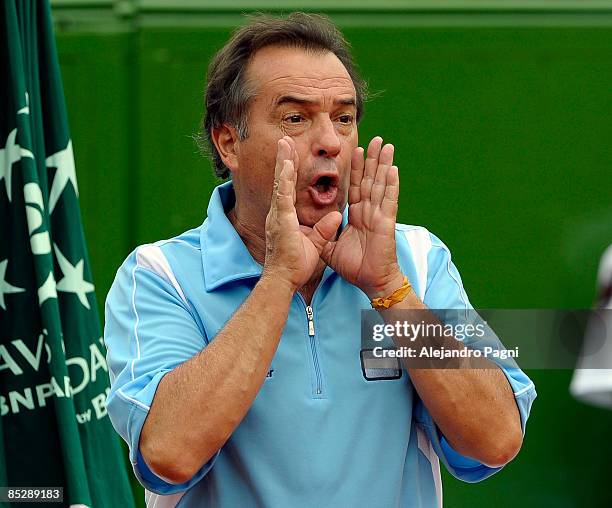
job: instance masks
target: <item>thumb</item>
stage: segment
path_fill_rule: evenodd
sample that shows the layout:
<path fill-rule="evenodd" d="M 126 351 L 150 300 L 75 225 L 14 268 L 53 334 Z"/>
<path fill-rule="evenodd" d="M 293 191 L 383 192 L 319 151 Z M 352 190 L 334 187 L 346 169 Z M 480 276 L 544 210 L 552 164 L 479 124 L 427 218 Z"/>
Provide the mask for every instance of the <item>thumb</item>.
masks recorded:
<path fill-rule="evenodd" d="M 333 211 L 321 218 L 313 227 L 311 231 L 307 233 L 307 237 L 315 246 L 320 254 L 328 242 L 333 239 L 342 221 L 342 215 L 337 211 Z"/>

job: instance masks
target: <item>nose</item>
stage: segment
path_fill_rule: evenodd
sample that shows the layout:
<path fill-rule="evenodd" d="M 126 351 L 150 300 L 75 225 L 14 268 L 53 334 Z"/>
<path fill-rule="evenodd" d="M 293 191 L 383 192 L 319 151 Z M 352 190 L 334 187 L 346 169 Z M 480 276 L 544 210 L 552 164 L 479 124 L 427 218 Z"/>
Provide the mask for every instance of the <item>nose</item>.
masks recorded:
<path fill-rule="evenodd" d="M 313 153 L 316 156 L 327 157 L 333 157 L 337 156 L 341 148 L 340 139 L 332 121 L 328 114 L 322 114 L 318 117 L 316 127 L 313 133 L 314 137 L 312 145 Z"/>

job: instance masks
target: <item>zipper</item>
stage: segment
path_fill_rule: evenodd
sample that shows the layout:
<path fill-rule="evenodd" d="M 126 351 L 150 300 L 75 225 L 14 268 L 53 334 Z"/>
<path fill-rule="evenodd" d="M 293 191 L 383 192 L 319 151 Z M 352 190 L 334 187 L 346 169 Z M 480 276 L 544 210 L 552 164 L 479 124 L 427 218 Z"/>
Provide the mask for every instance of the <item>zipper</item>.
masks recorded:
<path fill-rule="evenodd" d="M 311 350 L 315 369 L 316 381 L 316 395 L 322 395 L 322 379 L 315 339 L 315 331 L 313 317 L 314 317 L 314 313 L 311 306 L 307 306 L 306 310 L 308 322 L 308 331 L 310 343 Z"/>
<path fill-rule="evenodd" d="M 310 348 L 314 367 L 316 383 L 315 394 L 318 398 L 323 394 L 322 377 L 317 348 L 314 321 L 314 312 L 312 306 L 307 305 L 303 297 L 298 292 L 298 296 L 305 306 L 309 341 Z M 314 301 L 314 294 L 313 299 Z"/>
<path fill-rule="evenodd" d="M 307 306 L 306 309 L 307 316 L 308 322 L 308 333 L 311 337 L 315 335 L 313 316 L 313 311 L 311 306 Z"/>

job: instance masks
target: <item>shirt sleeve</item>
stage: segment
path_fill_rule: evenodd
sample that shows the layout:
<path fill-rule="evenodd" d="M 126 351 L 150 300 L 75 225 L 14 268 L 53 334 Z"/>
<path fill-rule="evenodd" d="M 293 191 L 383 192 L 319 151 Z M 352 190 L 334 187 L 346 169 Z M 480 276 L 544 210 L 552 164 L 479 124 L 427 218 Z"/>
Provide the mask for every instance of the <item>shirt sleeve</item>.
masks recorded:
<path fill-rule="evenodd" d="M 107 349 L 107 359 L 111 383 L 110 393 L 107 399 L 107 408 L 113 426 L 129 446 L 129 458 L 139 482 L 147 489 L 155 493 L 167 495 L 186 490 L 201 479 L 212 467 L 218 453 L 196 473 L 192 479 L 182 484 L 174 484 L 158 476 L 148 467 L 139 450 L 140 433 L 152 403 L 158 385 L 164 375 L 202 350 L 207 344 L 206 336 L 192 308 L 183 293 L 160 247 L 153 245 L 146 245 L 138 248 L 131 254 L 119 269 L 106 300 L 104 338 Z"/>
<path fill-rule="evenodd" d="M 476 315 L 464 289 L 458 270 L 452 261 L 450 251 L 442 241 L 430 232 L 431 247 L 427 256 L 427 284 L 423 302 L 431 309 L 458 309 L 470 311 L 471 316 Z M 418 398 L 415 408 L 414 418 L 427 434 L 436 453 L 451 474 L 461 480 L 468 482 L 479 482 L 503 468 L 492 468 L 478 461 L 460 454 L 451 447 L 434 421 L 422 401 Z M 497 364 L 505 375 L 513 391 L 520 416 L 523 436 L 532 404 L 536 396 L 535 386 L 529 378 L 515 363 L 492 360 Z M 465 342 L 468 347 L 478 347 L 477 344 Z M 492 340 L 499 340 L 495 336 Z"/>

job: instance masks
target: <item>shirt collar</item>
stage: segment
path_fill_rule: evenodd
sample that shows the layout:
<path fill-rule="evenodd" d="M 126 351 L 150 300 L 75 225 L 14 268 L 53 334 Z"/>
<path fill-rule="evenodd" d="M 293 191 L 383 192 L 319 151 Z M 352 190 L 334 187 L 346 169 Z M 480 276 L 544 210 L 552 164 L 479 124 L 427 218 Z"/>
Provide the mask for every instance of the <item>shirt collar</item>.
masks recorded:
<path fill-rule="evenodd" d="M 232 182 L 230 180 L 214 188 L 207 210 L 207 216 L 200 233 L 202 259 L 206 291 L 212 291 L 227 283 L 238 280 L 261 276 L 262 267 L 252 256 L 226 215 L 225 211 L 230 209 L 236 201 Z M 324 272 L 321 284 L 335 272 L 328 266 Z M 344 210 L 341 228 L 344 228 L 348 220 L 348 205 Z"/>

